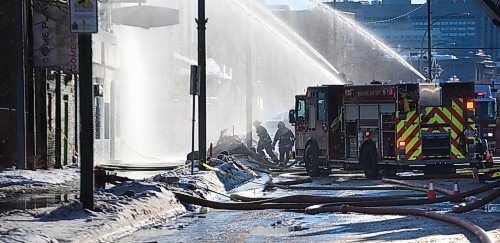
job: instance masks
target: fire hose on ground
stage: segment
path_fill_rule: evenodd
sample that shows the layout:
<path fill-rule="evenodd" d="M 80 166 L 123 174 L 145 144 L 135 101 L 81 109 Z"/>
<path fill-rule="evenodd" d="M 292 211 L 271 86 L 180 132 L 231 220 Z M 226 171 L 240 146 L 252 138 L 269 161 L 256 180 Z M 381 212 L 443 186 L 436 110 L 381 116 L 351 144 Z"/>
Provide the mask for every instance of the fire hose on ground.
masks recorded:
<path fill-rule="evenodd" d="M 315 208 L 320 208 L 322 212 L 352 212 L 374 214 L 416 215 L 439 220 L 455 224 L 468 230 L 475 234 L 482 242 L 493 242 L 482 228 L 478 226 L 459 218 L 453 216 L 441 214 L 415 209 L 387 208 L 368 208 L 349 206 L 348 205 L 358 202 L 362 198 L 349 198 L 350 202 L 344 202 L 339 205 L 327 207 L 322 207 L 325 205 L 320 205 L 310 206 L 318 202 L 322 202 L 338 200 L 338 201 L 347 199 L 298 195 L 279 198 L 269 199 L 259 201 L 238 203 L 229 203 L 217 202 L 200 198 L 180 192 L 174 192 L 177 198 L 183 202 L 217 209 L 236 210 L 253 210 L 274 209 L 297 210 L 305 210 L 306 213 L 319 213 Z M 455 199 L 461 197 L 475 195 L 490 190 L 495 187 L 499 186 L 500 182 L 494 184 L 468 191 L 460 195 L 442 197 L 441 200 L 448 198 Z M 467 211 L 479 207 L 492 200 L 498 197 L 499 190 L 497 189 L 495 192 L 484 198 L 483 203 L 468 206 Z M 366 201 L 369 203 L 377 202 L 379 203 L 390 202 L 392 201 L 387 197 L 376 198 L 377 201 Z M 431 200 L 439 201 L 437 199 L 426 199 Z M 393 205 L 394 206 L 401 206 L 401 204 Z M 374 198 L 367 198 L 369 200 Z"/>
<path fill-rule="evenodd" d="M 433 199 L 415 199 L 399 198 L 394 196 L 390 197 L 344 197 L 346 198 L 301 195 L 264 199 L 256 201 L 252 201 L 232 203 L 218 202 L 208 200 L 180 192 L 174 192 L 177 198 L 183 202 L 217 209 L 236 210 L 259 210 L 270 209 L 299 210 L 309 214 L 329 212 L 351 212 L 380 214 L 414 215 L 427 217 L 455 224 L 472 232 L 483 242 L 493 242 L 482 228 L 478 226 L 457 217 L 414 209 L 386 208 L 362 208 L 366 207 L 395 206 L 430 204 L 449 201 L 456 201 L 494 189 L 494 191 L 480 201 L 462 206 L 457 206 L 453 208 L 453 212 L 466 212 L 480 207 L 499 197 L 500 190 L 495 188 L 500 186 L 500 181 L 485 186 L 464 192 L 459 195 L 449 195 Z M 415 186 L 425 190 L 425 186 L 416 184 L 386 179 L 386 182 L 396 183 L 408 185 L 402 188 L 414 189 Z M 281 182 L 279 186 L 287 187 L 309 181 L 309 179 L 305 179 L 295 181 Z M 337 187 L 335 190 L 341 189 L 350 190 L 354 189 L 361 190 L 365 190 L 373 187 Z M 387 188 L 395 188 L 375 186 L 374 189 Z M 231 198 L 235 198 L 232 194 Z M 445 192 L 448 190 L 441 190 Z"/>
<path fill-rule="evenodd" d="M 245 202 L 252 202 L 256 203 L 261 202 L 286 203 L 314 203 L 312 204 L 331 202 L 353 202 L 372 201 L 376 201 L 395 200 L 409 198 L 405 195 L 399 196 L 369 197 L 332 197 L 326 196 L 304 195 L 298 195 L 290 196 L 275 198 L 254 198 L 246 197 L 236 194 L 231 194 L 230 197 L 233 200 Z"/>
<path fill-rule="evenodd" d="M 414 209 L 390 208 L 371 208 L 355 207 L 347 205 L 341 205 L 343 206 L 332 207 L 329 212 L 340 212 L 344 213 L 351 212 L 367 214 L 399 215 L 412 215 L 425 217 L 442 221 L 454 224 L 463 228 L 471 232 L 478 237 L 481 242 L 486 243 L 492 243 L 494 242 L 483 229 L 476 225 L 472 223 L 461 218 L 449 215 L 436 213 L 422 210 Z"/>
<path fill-rule="evenodd" d="M 282 189 L 291 190 L 331 190 L 335 191 L 350 190 L 354 190 L 358 191 L 365 190 L 407 190 L 420 191 L 427 192 L 427 189 L 421 187 L 415 186 L 401 186 L 397 185 L 385 186 L 357 186 L 351 187 L 347 186 L 337 187 L 339 186 L 334 187 L 318 186 L 294 186 L 294 185 L 312 182 L 312 178 L 302 178 L 304 179 L 292 180 L 294 181 L 278 182 L 274 183 L 271 181 L 267 183 L 265 189 L 269 189 L 274 187 Z"/>
<path fill-rule="evenodd" d="M 183 192 L 174 191 L 174 193 L 178 199 L 182 202 L 216 209 L 235 210 L 257 210 L 272 209 L 295 210 L 299 210 L 303 211 L 307 208 L 318 204 L 319 203 L 338 202 L 342 202 L 342 204 L 351 203 L 354 201 L 371 201 L 369 200 L 386 201 L 394 200 L 400 197 L 349 197 L 344 198 L 336 197 L 328 197 L 304 195 L 298 195 L 276 198 L 262 199 L 264 200 L 245 202 L 233 202 L 229 203 L 225 202 L 218 202 L 187 194 Z"/>
<path fill-rule="evenodd" d="M 348 186 L 336 187 L 308 186 L 287 186 L 272 184 L 270 184 L 270 187 L 274 187 L 282 189 L 291 190 L 317 190 L 336 191 L 351 190 L 355 191 L 374 190 L 404 190 L 421 191 L 426 192 L 427 190 L 425 189 L 412 187 L 402 186 L 353 186 L 355 187 Z"/>
<path fill-rule="evenodd" d="M 332 208 L 347 204 L 349 205 L 374 207 L 383 206 L 391 206 L 414 205 L 428 204 L 449 201 L 455 201 L 461 198 L 479 194 L 500 186 L 500 182 L 492 184 L 471 190 L 458 195 L 446 196 L 434 199 L 429 199 L 397 200 L 393 197 L 348 197 L 344 198 L 303 195 L 299 195 L 266 199 L 258 201 L 247 202 L 227 203 L 217 202 L 208 200 L 180 192 L 174 192 L 179 200 L 183 202 L 219 209 L 240 210 L 273 209 L 305 209 L 305 213 L 312 214 L 327 212 Z M 307 198 L 311 201 L 306 200 Z"/>
<path fill-rule="evenodd" d="M 468 204 L 462 205 L 458 205 L 452 208 L 452 211 L 456 213 L 461 213 L 468 212 L 472 210 L 483 206 L 489 203 L 494 200 L 500 196 L 500 189 L 494 189 L 493 192 L 492 192 L 480 200 Z"/>
<path fill-rule="evenodd" d="M 387 178 L 382 178 L 382 181 L 388 183 L 397 184 L 406 186 L 414 188 L 420 188 L 426 190 L 428 189 L 428 186 L 415 183 L 407 182 L 399 180 Z M 452 191 L 442 188 L 434 186 L 436 187 L 434 187 L 435 191 L 436 191 L 446 195 L 452 195 L 453 193 Z"/>
<path fill-rule="evenodd" d="M 500 181 L 495 183 L 491 184 L 464 192 L 458 195 L 451 195 L 440 197 L 433 199 L 405 199 L 389 201 L 368 201 L 364 202 L 354 201 L 349 203 L 350 206 L 368 207 L 395 206 L 399 206 L 418 205 L 440 203 L 450 201 L 458 201 L 464 198 L 476 195 L 493 189 L 500 186 Z M 305 210 L 307 214 L 315 214 L 320 213 L 329 212 L 330 208 L 341 206 L 341 203 L 329 203 L 327 204 L 317 205 L 310 207 Z"/>

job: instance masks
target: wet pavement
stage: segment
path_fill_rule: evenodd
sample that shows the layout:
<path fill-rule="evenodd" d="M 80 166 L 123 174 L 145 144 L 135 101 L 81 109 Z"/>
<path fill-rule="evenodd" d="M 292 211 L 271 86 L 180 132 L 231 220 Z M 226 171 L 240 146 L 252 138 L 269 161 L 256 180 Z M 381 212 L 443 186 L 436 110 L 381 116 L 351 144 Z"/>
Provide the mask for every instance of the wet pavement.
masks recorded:
<path fill-rule="evenodd" d="M 78 199 L 78 193 L 48 193 L 46 194 L 23 194 L 11 197 L 0 198 L 0 213 L 7 212 L 11 210 L 22 210 L 42 208 L 46 207 L 50 207 L 62 202 L 66 202 L 72 199 Z"/>
<path fill-rule="evenodd" d="M 15 185 L 0 187 L 0 215 L 13 210 L 23 210 L 36 209 L 54 206 L 62 202 L 66 202 L 72 199 L 79 199 L 79 191 L 80 183 L 79 179 L 54 184 L 48 183 L 39 183 L 19 185 Z"/>

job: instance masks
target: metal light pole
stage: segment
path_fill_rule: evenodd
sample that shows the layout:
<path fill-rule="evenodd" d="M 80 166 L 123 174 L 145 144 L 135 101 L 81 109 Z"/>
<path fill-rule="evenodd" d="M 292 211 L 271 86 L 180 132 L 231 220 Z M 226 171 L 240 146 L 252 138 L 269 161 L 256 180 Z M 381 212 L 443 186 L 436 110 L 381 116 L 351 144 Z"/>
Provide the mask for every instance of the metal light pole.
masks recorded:
<path fill-rule="evenodd" d="M 428 56 L 427 54 L 428 60 L 428 82 L 432 82 L 432 46 L 431 35 L 432 37 L 431 30 L 431 24 L 432 26 L 431 19 L 431 0 L 427 0 L 427 22 L 428 50 Z"/>
<path fill-rule="evenodd" d="M 199 102 L 198 111 L 199 111 L 198 116 L 199 147 L 200 165 L 200 169 L 204 169 L 201 163 L 205 163 L 207 150 L 206 145 L 206 66 L 205 33 L 207 20 L 205 17 L 205 0 L 198 0 L 198 19 L 196 20 L 197 24 L 198 34 L 198 65 L 200 77 L 199 78 L 200 86 L 198 102 Z"/>

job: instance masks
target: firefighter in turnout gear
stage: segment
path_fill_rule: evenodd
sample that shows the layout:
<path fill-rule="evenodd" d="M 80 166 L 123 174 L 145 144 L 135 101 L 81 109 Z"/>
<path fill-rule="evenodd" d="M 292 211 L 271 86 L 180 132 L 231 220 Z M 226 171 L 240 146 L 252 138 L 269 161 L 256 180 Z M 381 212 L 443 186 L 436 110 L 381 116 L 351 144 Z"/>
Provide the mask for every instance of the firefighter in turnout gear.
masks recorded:
<path fill-rule="evenodd" d="M 265 157 L 264 149 L 266 152 L 271 158 L 273 162 L 278 162 L 278 160 L 276 156 L 273 152 L 272 143 L 272 141 L 266 129 L 262 126 L 261 126 L 259 120 L 254 120 L 253 124 L 256 129 L 257 136 L 259 137 L 258 145 L 257 146 L 257 153 Z"/>
<path fill-rule="evenodd" d="M 279 144 L 279 158 L 280 164 L 284 166 L 288 163 L 290 153 L 294 144 L 294 136 L 293 132 L 289 129 L 285 127 L 285 123 L 281 120 L 278 124 L 278 129 L 274 137 L 274 140 L 272 145 L 273 147 L 274 148 L 279 139 L 279 141 L 278 146 Z"/>

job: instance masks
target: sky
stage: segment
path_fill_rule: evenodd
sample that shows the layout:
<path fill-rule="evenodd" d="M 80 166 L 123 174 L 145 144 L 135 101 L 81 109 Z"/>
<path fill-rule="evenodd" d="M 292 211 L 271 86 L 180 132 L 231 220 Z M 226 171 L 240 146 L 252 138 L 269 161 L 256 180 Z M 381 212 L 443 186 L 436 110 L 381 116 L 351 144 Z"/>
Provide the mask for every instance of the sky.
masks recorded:
<path fill-rule="evenodd" d="M 307 3 L 310 1 L 308 0 L 266 0 L 266 3 L 269 4 L 278 4 L 276 5 L 283 4 L 289 5 L 295 10 L 306 9 L 307 7 Z M 412 0 L 412 3 L 415 4 L 421 4 L 425 2 L 427 0 Z M 359 1 L 357 0 L 352 0 L 355 1 Z M 331 1 L 333 0 L 329 0 L 327 1 Z"/>

